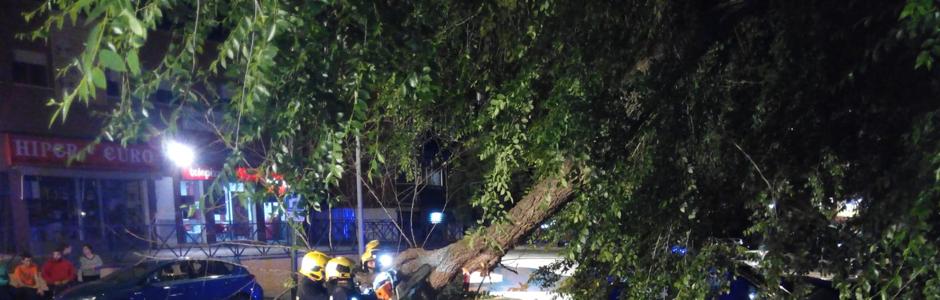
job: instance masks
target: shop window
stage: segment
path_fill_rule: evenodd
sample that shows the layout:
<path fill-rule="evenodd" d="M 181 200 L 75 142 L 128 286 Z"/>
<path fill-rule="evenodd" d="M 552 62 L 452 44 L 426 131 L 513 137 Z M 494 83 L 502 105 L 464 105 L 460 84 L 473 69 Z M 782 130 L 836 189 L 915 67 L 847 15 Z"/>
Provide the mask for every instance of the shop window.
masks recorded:
<path fill-rule="evenodd" d="M 75 207 L 75 191 L 74 180 L 70 178 L 54 177 L 41 177 L 27 176 L 24 180 L 24 196 L 26 200 L 30 223 L 30 236 L 35 246 L 43 247 L 39 249 L 50 249 L 65 241 L 78 240 L 78 222 Z"/>
<path fill-rule="evenodd" d="M 258 237 L 255 235 L 257 226 L 254 207 L 251 203 L 250 199 L 242 199 L 247 196 L 244 192 L 244 185 L 241 183 L 232 183 L 225 186 L 223 195 L 220 195 L 220 200 L 225 200 L 217 204 L 225 208 L 214 212 L 214 220 L 220 229 L 217 240 L 253 240 Z"/>
<path fill-rule="evenodd" d="M 202 196 L 202 186 L 200 181 L 180 181 L 180 194 L 181 204 L 180 208 L 185 232 L 185 243 L 198 243 L 205 242 L 205 216 L 200 199 Z"/>
<path fill-rule="evenodd" d="M 268 198 L 263 204 L 265 219 L 265 233 L 267 241 L 280 241 L 285 240 L 290 229 L 286 221 L 287 221 L 287 217 L 285 215 L 280 203 L 275 198 Z"/>
<path fill-rule="evenodd" d="M 12 81 L 16 83 L 26 84 L 45 87 L 49 85 L 48 61 L 46 55 L 40 52 L 23 50 L 13 50 L 14 57 L 12 67 Z"/>
<path fill-rule="evenodd" d="M 121 230 L 127 230 L 140 235 L 144 230 L 143 225 L 148 223 L 144 215 L 144 204 L 141 186 L 141 182 L 136 180 L 101 180 L 102 186 L 102 202 L 103 213 L 108 226 L 115 227 L 116 232 L 124 232 Z"/>
<path fill-rule="evenodd" d="M 113 180 L 36 176 L 25 176 L 24 181 L 24 195 L 29 215 L 31 240 L 35 242 L 37 249 L 44 251 L 65 243 L 75 243 L 80 241 L 91 244 L 102 251 L 120 249 L 131 246 L 136 242 L 146 243 L 146 241 L 116 235 L 129 234 L 139 236 L 146 236 L 146 223 L 144 200 L 141 186 L 142 182 L 138 180 Z"/>
<path fill-rule="evenodd" d="M 101 209 L 101 204 L 98 187 L 98 181 L 93 179 L 76 179 L 77 186 L 78 188 L 76 192 L 79 197 L 78 214 L 81 229 L 79 237 L 85 241 L 103 241 L 106 235 L 106 229 L 104 223 L 104 214 Z"/>
<path fill-rule="evenodd" d="M 276 236 L 287 236 L 277 233 L 271 233 L 268 239 L 267 233 L 259 230 L 259 220 L 257 219 L 255 206 L 252 202 L 245 193 L 245 186 L 240 183 L 232 183 L 223 185 L 221 190 L 215 191 L 210 191 L 205 181 L 189 181 L 180 181 L 181 216 L 183 225 L 185 229 L 185 243 L 209 243 L 236 240 L 257 240 L 264 239 L 271 240 Z M 280 226 L 285 217 L 271 214 L 273 219 L 269 219 L 274 226 Z M 267 212 L 274 212 L 273 206 L 269 203 Z"/>

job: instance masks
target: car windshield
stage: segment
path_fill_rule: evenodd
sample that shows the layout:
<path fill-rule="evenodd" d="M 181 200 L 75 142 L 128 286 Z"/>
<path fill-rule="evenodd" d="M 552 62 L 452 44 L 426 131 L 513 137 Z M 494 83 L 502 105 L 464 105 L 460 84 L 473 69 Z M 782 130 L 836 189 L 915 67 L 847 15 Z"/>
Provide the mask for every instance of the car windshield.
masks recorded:
<path fill-rule="evenodd" d="M 153 262 L 143 262 L 145 263 L 140 263 L 132 267 L 118 270 L 103 278 L 102 277 L 102 281 L 113 282 L 129 282 L 142 280 L 157 264 Z"/>

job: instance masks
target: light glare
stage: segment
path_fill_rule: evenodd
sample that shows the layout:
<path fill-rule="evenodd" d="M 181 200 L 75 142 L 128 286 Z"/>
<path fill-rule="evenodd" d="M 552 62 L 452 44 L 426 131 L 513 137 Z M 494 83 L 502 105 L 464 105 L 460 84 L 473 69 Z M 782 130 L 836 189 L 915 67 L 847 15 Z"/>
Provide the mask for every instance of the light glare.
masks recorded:
<path fill-rule="evenodd" d="M 385 267 L 389 267 L 393 264 L 394 260 L 392 256 L 388 254 L 383 254 L 379 256 L 378 260 L 381 266 Z"/>
<path fill-rule="evenodd" d="M 439 212 L 431 212 L 429 218 L 431 224 L 438 224 L 442 222 L 444 217 L 443 218 L 443 213 Z"/>
<path fill-rule="evenodd" d="M 174 141 L 169 141 L 166 145 L 166 157 L 173 161 L 176 166 L 181 167 L 188 167 L 192 165 L 195 160 L 195 152 L 190 146 Z"/>

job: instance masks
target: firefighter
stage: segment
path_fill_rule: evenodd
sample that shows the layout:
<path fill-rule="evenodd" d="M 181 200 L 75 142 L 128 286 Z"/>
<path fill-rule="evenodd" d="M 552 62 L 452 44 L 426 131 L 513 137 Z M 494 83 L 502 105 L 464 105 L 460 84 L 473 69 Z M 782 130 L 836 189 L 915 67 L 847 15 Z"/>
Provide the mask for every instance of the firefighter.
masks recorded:
<path fill-rule="evenodd" d="M 353 261 L 343 256 L 339 256 L 329 260 L 325 269 L 325 277 L 327 281 L 327 287 L 333 300 L 346 300 L 350 299 L 358 294 L 356 286 L 352 279 Z"/>
<path fill-rule="evenodd" d="M 303 257 L 299 272 L 303 275 L 300 279 L 298 286 L 298 296 L 299 300 L 329 300 L 330 294 L 325 284 L 326 279 L 325 274 L 326 265 L 330 259 L 326 254 L 318 251 L 310 251 Z"/>
<path fill-rule="evenodd" d="M 366 245 L 364 253 L 362 253 L 361 257 L 362 269 L 364 272 L 374 274 L 376 271 L 376 251 L 380 244 L 378 240 L 372 240 Z"/>
<path fill-rule="evenodd" d="M 377 260 L 379 241 L 377 240 L 373 240 L 368 243 L 360 257 L 360 266 L 357 267 L 355 274 L 353 274 L 355 282 L 362 286 L 371 287 L 376 276 L 377 270 Z"/>

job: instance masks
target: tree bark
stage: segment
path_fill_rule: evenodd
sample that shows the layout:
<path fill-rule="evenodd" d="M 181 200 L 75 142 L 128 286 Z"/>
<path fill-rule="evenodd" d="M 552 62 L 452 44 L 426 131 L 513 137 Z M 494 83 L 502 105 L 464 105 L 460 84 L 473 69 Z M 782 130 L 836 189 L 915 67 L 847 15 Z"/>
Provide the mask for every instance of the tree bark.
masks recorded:
<path fill-rule="evenodd" d="M 397 260 L 400 271 L 407 274 L 426 264 L 432 266 L 433 270 L 428 279 L 431 286 L 436 289 L 442 288 L 460 274 L 467 274 L 477 271 L 487 273 L 499 263 L 503 255 L 570 201 L 573 188 L 571 184 L 562 184 L 563 179 L 570 174 L 570 163 L 566 163 L 559 175 L 538 180 L 528 192 L 508 213 L 506 221 L 493 224 L 487 227 L 481 236 L 466 236 L 462 239 L 443 248 L 430 251 L 418 248 L 409 249 L 399 255 Z"/>

